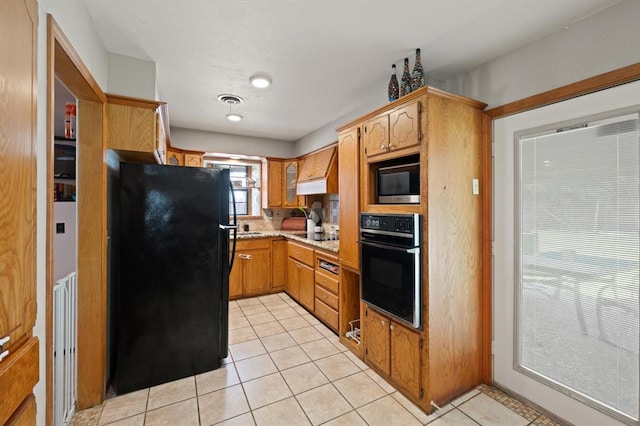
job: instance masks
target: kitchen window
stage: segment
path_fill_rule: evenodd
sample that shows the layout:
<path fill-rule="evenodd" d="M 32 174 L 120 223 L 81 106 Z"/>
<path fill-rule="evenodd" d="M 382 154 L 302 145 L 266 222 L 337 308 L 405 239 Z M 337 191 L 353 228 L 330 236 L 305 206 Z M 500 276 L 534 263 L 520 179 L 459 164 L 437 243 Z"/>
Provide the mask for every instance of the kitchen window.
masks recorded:
<path fill-rule="evenodd" d="M 257 162 L 228 159 L 218 157 L 214 158 L 205 158 L 204 162 L 205 167 L 230 169 L 230 178 L 235 198 L 235 203 L 236 215 L 244 217 L 253 217 L 260 216 L 261 200 L 261 193 L 260 189 L 261 177 L 261 163 Z M 231 201 L 229 211 L 233 212 L 233 205 Z"/>

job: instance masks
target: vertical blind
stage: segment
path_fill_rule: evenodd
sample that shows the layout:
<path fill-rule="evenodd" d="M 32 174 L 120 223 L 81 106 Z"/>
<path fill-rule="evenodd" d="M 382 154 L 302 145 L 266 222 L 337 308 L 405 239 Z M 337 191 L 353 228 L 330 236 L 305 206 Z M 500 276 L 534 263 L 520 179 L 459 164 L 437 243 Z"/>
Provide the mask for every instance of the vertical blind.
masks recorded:
<path fill-rule="evenodd" d="M 516 219 L 516 291 L 517 327 L 516 368 L 533 377 L 625 421 L 637 422 L 639 409 L 639 302 L 640 142 L 638 113 L 622 115 L 540 134 L 521 134 L 516 137 L 518 211 Z"/>

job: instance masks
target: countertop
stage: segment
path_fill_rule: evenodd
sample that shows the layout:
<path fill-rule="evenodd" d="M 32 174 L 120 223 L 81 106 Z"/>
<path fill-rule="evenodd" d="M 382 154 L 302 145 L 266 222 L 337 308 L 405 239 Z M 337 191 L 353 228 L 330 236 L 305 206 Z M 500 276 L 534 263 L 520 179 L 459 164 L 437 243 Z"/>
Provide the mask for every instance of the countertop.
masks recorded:
<path fill-rule="evenodd" d="M 236 237 L 238 240 L 245 239 L 252 239 L 272 237 L 284 237 L 288 239 L 306 244 L 325 250 L 337 253 L 339 249 L 339 240 L 323 241 L 318 241 L 301 236 L 299 231 L 294 232 L 288 231 L 273 230 L 271 231 L 260 231 L 238 232 Z"/>

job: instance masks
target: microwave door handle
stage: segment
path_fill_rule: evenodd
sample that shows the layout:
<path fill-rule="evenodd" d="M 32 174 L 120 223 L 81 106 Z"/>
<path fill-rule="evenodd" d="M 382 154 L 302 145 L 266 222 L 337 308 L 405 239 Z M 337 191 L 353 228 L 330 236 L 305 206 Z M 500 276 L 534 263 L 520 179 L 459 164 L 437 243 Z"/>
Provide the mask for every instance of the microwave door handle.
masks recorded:
<path fill-rule="evenodd" d="M 419 247 L 410 248 L 410 249 L 403 248 L 382 244 L 374 243 L 366 241 L 359 240 L 358 243 L 365 245 L 383 249 L 385 249 L 402 252 L 407 253 L 416 254 L 414 253 L 419 253 L 420 251 Z"/>

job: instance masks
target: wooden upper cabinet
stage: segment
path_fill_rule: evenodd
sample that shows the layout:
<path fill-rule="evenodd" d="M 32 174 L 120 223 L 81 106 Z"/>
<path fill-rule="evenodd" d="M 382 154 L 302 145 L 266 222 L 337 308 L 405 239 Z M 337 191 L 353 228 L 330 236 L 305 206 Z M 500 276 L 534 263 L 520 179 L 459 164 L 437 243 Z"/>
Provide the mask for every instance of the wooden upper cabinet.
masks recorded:
<path fill-rule="evenodd" d="M 282 161 L 274 159 L 270 159 L 262 162 L 262 200 L 263 208 L 278 208 L 282 207 L 283 189 L 283 165 Z"/>
<path fill-rule="evenodd" d="M 184 156 L 184 165 L 190 167 L 202 167 L 203 165 L 203 154 L 201 153 L 185 153 Z"/>
<path fill-rule="evenodd" d="M 365 157 L 376 161 L 395 157 L 399 155 L 408 155 L 414 152 L 418 152 L 418 148 L 423 138 L 422 119 L 421 119 L 423 99 L 415 99 L 388 112 L 367 121 L 365 125 L 363 148 Z"/>
<path fill-rule="evenodd" d="M 419 145 L 422 139 L 422 131 L 420 123 L 420 115 L 422 111 L 422 102 L 419 100 L 393 111 L 389 115 L 389 151 L 395 151 Z"/>
<path fill-rule="evenodd" d="M 2 91 L 0 106 L 0 173 L 3 179 L 0 200 L 0 339 L 10 338 L 2 344 L 1 352 L 9 351 L 0 363 L 0 424 L 5 424 L 12 416 L 15 421 L 19 417 L 26 424 L 35 424 L 34 411 L 25 414 L 18 408 L 25 403 L 38 379 L 38 338 L 31 337 L 36 317 L 36 122 L 36 78 L 37 74 L 36 63 L 38 18 L 37 5 L 34 0 L 0 2 L 0 26 L 4 34 L 0 38 L 0 76 Z"/>
<path fill-rule="evenodd" d="M 288 160 L 283 162 L 283 201 L 282 206 L 289 208 L 301 207 L 306 205 L 306 196 L 297 196 L 298 165 L 299 167 L 298 161 L 294 160 Z"/>
<path fill-rule="evenodd" d="M 118 151 L 124 159 L 136 161 L 161 162 L 165 155 L 161 148 L 166 144 L 166 132 L 162 132 L 162 142 L 160 136 L 158 123 L 161 119 L 159 110 L 163 103 L 114 95 L 107 95 L 107 148 Z M 163 124 L 166 131 L 167 124 Z"/>
<path fill-rule="evenodd" d="M 355 126 L 340 133 L 338 139 L 338 148 L 339 168 L 338 172 L 339 186 L 342 195 L 339 205 L 339 221 L 340 229 L 339 250 L 341 265 L 357 271 L 359 270 L 359 247 L 357 242 L 359 238 L 359 214 L 360 208 L 359 171 L 360 138 L 361 132 L 360 127 Z"/>
<path fill-rule="evenodd" d="M 389 118 L 388 114 L 384 114 L 384 115 L 377 117 L 366 122 L 364 128 L 364 142 L 363 144 L 364 152 L 367 157 L 371 157 L 382 154 L 386 155 L 389 143 Z"/>
<path fill-rule="evenodd" d="M 166 164 L 168 165 L 179 166 L 183 166 L 184 164 L 184 154 L 181 152 L 170 148 L 167 150 L 166 159 Z"/>

